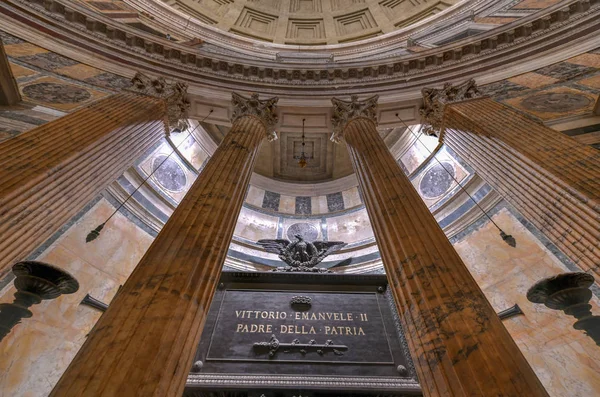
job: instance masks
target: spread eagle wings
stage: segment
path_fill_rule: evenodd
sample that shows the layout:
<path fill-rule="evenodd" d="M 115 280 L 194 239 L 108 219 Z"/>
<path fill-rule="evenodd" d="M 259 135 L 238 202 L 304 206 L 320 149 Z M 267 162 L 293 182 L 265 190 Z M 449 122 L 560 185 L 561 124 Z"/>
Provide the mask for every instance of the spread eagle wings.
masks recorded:
<path fill-rule="evenodd" d="M 329 255 L 334 252 L 337 251 L 347 245 L 346 243 L 339 241 L 331 241 L 327 242 L 321 241 L 312 242 L 319 252 L 323 252 L 322 256 L 324 257 Z"/>
<path fill-rule="evenodd" d="M 290 243 L 290 241 L 283 239 L 263 239 L 256 242 L 263 247 L 267 252 L 278 254 L 282 254 Z"/>

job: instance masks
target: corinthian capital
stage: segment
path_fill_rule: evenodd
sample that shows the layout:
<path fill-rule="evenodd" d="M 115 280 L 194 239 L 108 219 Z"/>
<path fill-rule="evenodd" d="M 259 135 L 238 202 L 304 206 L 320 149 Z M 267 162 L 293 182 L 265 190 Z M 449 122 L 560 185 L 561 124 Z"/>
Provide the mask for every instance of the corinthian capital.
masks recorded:
<path fill-rule="evenodd" d="M 188 127 L 187 119 L 190 104 L 187 98 L 187 91 L 188 87 L 186 83 L 176 82 L 170 84 L 162 77 L 153 79 L 139 72 L 132 78 L 132 86 L 129 90 L 137 93 L 162 99 L 166 102 L 167 108 L 167 120 L 171 131 L 175 129 L 184 130 Z"/>
<path fill-rule="evenodd" d="M 337 144 L 343 137 L 343 132 L 347 124 L 351 121 L 358 118 L 365 118 L 377 123 L 376 118 L 377 104 L 378 96 L 376 95 L 362 101 L 358 101 L 358 96 L 352 95 L 350 101 L 346 101 L 336 98 L 332 98 L 333 110 L 332 122 L 333 128 L 333 133 L 330 139 Z"/>
<path fill-rule="evenodd" d="M 478 90 L 474 78 L 455 86 L 447 82 L 442 89 L 426 88 L 422 88 L 423 102 L 423 106 L 419 111 L 422 121 L 424 125 L 423 130 L 426 134 L 439 136 L 442 128 L 442 123 L 445 106 L 449 104 L 479 97 L 481 96 Z"/>
<path fill-rule="evenodd" d="M 234 92 L 232 96 L 233 113 L 231 119 L 233 124 L 238 118 L 246 116 L 253 116 L 259 119 L 265 126 L 267 133 L 267 139 L 272 142 L 278 138 L 274 129 L 278 119 L 275 113 L 278 98 L 274 97 L 266 100 L 260 100 L 258 93 L 252 93 L 249 99 Z"/>

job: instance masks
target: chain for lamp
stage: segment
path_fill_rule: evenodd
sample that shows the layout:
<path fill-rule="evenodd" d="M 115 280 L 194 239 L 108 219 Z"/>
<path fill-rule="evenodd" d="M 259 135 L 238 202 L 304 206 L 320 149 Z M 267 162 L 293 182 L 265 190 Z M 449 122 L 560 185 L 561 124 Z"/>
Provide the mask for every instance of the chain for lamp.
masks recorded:
<path fill-rule="evenodd" d="M 127 198 L 117 207 L 105 221 L 87 234 L 86 239 L 86 244 L 98 238 L 102 230 L 106 224 L 129 200 L 154 174 L 179 148 L 191 135 L 200 125 L 203 122 L 214 112 L 212 108 L 207 115 L 199 122 L 194 129 L 190 131 L 186 137 L 171 151 L 159 165 L 155 167 L 152 171 L 141 183 L 133 192 L 129 194 Z"/>
<path fill-rule="evenodd" d="M 444 170 L 454 181 L 459 187 L 469 198 L 481 211 L 489 220 L 500 232 L 502 240 L 512 247 L 516 247 L 516 241 L 514 237 L 504 232 L 498 225 L 479 204 L 464 187 L 456 178 L 440 161 L 433 153 L 420 139 L 422 132 L 418 135 L 410 128 L 404 120 L 400 118 L 398 113 L 394 114 L 404 125 L 407 129 L 416 139 L 429 153 L 430 157 L 433 157 L 437 162 Z"/>

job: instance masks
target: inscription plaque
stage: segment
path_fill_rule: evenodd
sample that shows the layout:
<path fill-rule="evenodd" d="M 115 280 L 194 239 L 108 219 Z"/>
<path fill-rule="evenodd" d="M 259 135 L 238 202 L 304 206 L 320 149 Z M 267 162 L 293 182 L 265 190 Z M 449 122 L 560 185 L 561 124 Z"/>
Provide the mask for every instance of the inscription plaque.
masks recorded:
<path fill-rule="evenodd" d="M 337 363 L 353 362 L 367 364 L 393 364 L 393 359 L 377 298 L 377 292 L 351 293 L 288 291 L 227 290 L 224 295 L 206 360 L 296 361 L 313 362 L 333 361 Z M 287 346 L 278 348 L 275 354 L 269 354 L 270 350 L 257 348 L 256 343 L 268 343 L 274 335 L 278 343 L 295 344 L 310 344 L 323 345 L 330 341 L 330 345 L 344 345 L 345 349 L 319 349 L 294 349 Z M 300 311 L 295 310 L 289 301 L 301 292 L 312 299 L 310 310 Z"/>
<path fill-rule="evenodd" d="M 276 390 L 275 396 L 293 396 L 296 389 L 307 395 L 360 396 L 364 394 L 381 393 L 391 396 L 421 395 L 394 308 L 386 292 L 387 281 L 384 275 L 341 275 L 337 274 L 260 272 L 250 273 L 227 272 L 222 274 L 220 287 L 215 294 L 187 384 L 184 396 L 207 396 L 214 392 L 228 391 L 223 396 L 260 395 L 269 390 Z"/>

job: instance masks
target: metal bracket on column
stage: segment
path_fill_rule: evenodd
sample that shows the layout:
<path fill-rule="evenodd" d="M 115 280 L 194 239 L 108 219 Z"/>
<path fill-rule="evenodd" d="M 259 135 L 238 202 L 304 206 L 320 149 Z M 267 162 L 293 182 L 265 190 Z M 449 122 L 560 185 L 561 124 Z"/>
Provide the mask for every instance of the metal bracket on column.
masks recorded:
<path fill-rule="evenodd" d="M 497 313 L 498 317 L 502 320 L 506 319 L 519 314 L 524 314 L 518 304 L 515 304 L 515 305 L 509 308 L 504 310 Z"/>
<path fill-rule="evenodd" d="M 107 304 L 95 298 L 94 298 L 88 294 L 86 294 L 86 295 L 80 303 L 81 304 L 89 306 L 97 309 L 103 312 L 107 310 L 108 306 Z"/>

